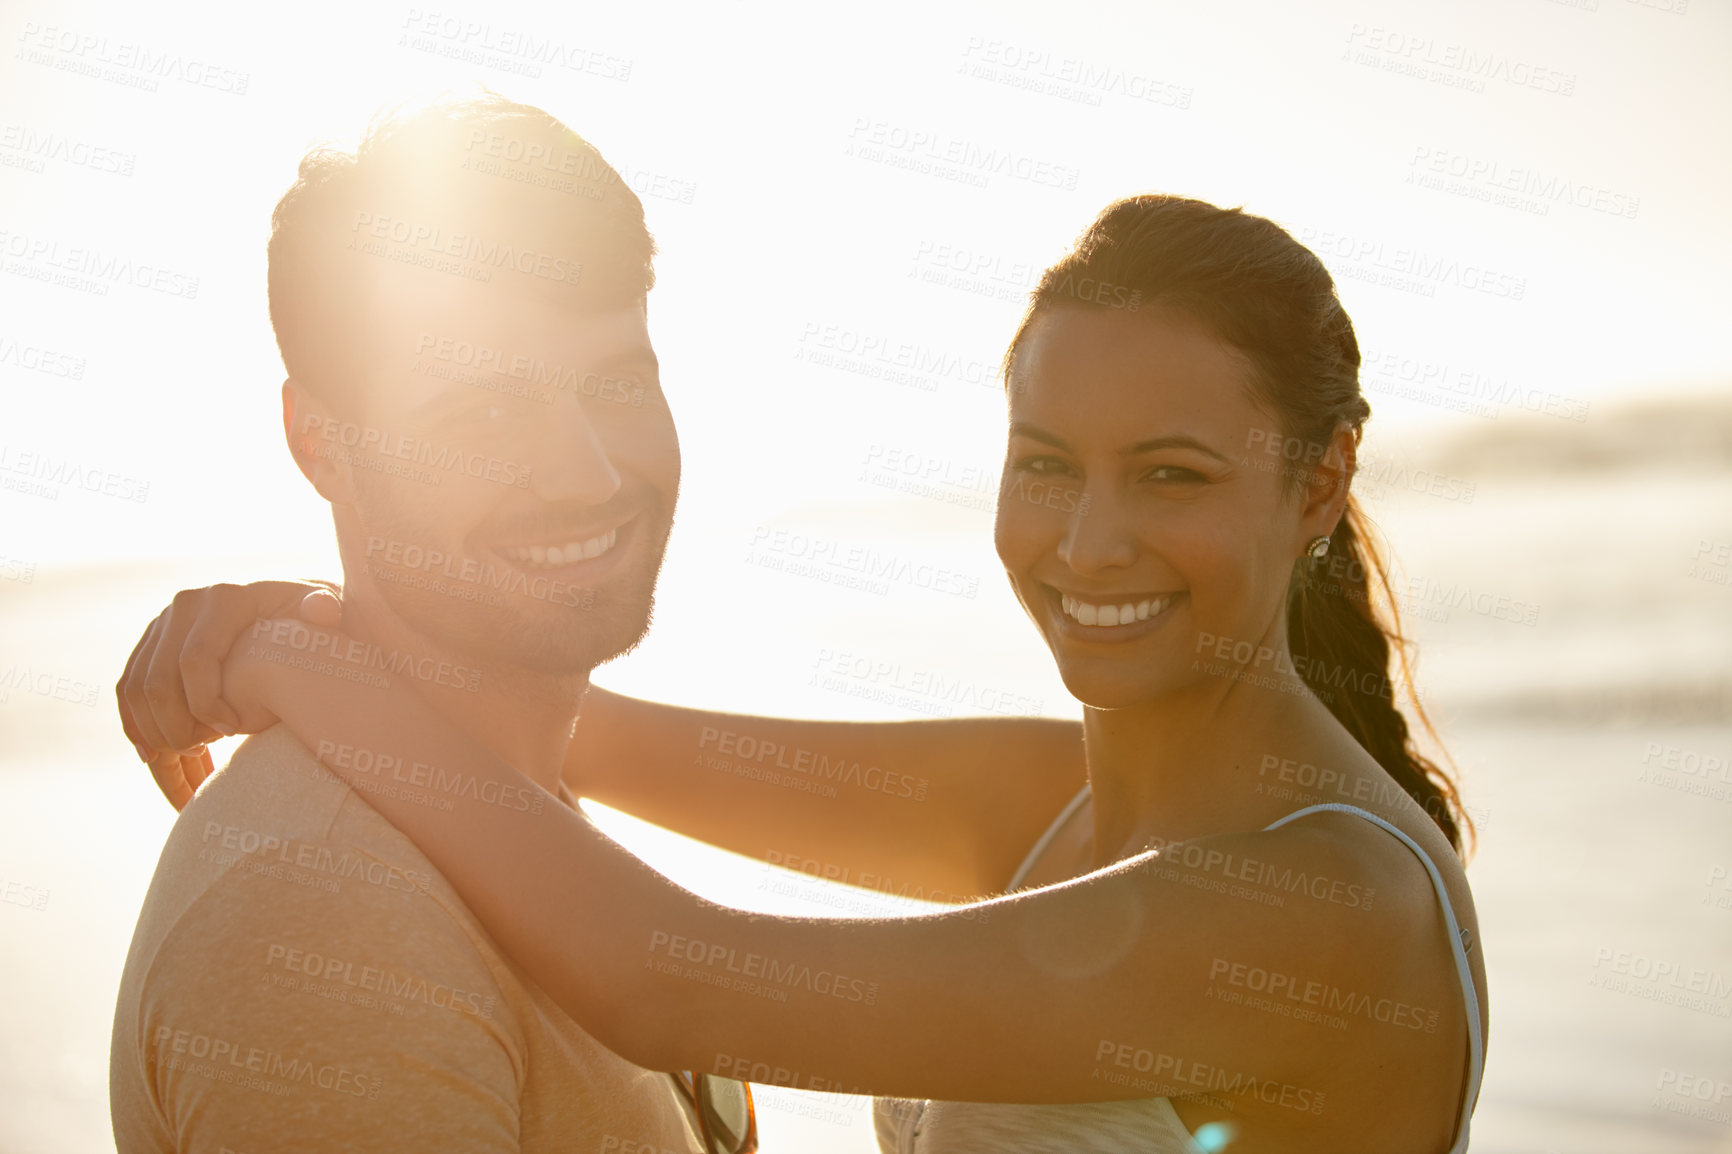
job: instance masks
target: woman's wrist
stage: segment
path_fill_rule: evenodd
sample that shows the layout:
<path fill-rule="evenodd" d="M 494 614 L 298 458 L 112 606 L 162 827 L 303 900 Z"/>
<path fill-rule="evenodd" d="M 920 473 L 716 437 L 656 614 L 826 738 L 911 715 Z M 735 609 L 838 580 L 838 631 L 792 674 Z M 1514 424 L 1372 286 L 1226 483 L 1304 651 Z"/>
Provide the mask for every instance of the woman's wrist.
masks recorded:
<path fill-rule="evenodd" d="M 266 618 L 246 631 L 236 640 L 222 663 L 222 697 L 243 723 L 241 732 L 258 732 L 274 723 L 279 712 L 272 704 L 279 704 L 284 686 L 282 679 L 288 669 L 282 661 L 270 659 L 276 648 L 269 644 Z"/>

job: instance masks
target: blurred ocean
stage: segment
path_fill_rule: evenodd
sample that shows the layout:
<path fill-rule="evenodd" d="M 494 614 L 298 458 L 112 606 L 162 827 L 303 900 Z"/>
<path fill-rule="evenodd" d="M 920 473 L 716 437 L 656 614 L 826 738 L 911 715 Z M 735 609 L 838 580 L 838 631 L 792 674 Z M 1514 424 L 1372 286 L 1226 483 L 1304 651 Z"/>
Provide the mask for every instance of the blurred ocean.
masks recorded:
<path fill-rule="evenodd" d="M 1543 417 L 1502 419 L 1370 446 L 1361 488 L 1402 566 L 1402 604 L 1419 653 L 1418 679 L 1481 830 L 1472 866 L 1491 987 L 1491 1047 L 1472 1148 L 1481 1154 L 1729 1154 L 1732 1146 L 1732 1074 L 1732 584 L 1732 405 L 1699 399 L 1600 415 L 1588 426 Z M 177 587 L 266 575 L 336 574 L 332 557 L 301 555 L 0 572 L 0 1096 L 0 1154 L 82 1154 L 113 1149 L 107 1119 L 107 1050 L 114 992 L 138 907 L 173 815 L 119 733 L 110 688 L 141 629 Z M 676 530 L 650 643 L 596 677 L 609 687 L 690 704 L 790 714 L 891 718 L 969 712 L 924 690 L 933 671 L 994 691 L 990 699 L 1061 717 L 1076 712 L 1007 591 L 990 549 L 990 514 L 962 491 L 863 498 L 850 506 L 789 507 L 772 526 L 687 514 Z M 835 912 L 834 894 L 771 884 L 766 865 L 712 852 L 617 816 L 609 828 L 673 876 L 713 898 L 756 908 Z M 873 1150 L 862 1100 L 764 1090 L 759 1101 L 765 1152 Z M 792 565 L 795 536 L 808 533 L 930 560 L 979 583 L 972 596 L 912 583 L 847 589 L 840 571 Z M 866 656 L 888 673 L 857 680 L 822 675 L 841 655 Z M 1640 975 L 1672 962 L 1696 992 Z M 1710 1095 L 1678 1091 L 1705 1077 Z"/>

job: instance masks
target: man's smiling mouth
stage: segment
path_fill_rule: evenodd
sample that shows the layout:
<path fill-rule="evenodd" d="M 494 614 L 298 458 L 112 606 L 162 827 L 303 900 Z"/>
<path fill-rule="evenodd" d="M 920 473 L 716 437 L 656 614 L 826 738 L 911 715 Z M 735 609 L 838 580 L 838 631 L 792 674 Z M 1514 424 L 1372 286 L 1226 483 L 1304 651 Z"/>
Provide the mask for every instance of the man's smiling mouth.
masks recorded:
<path fill-rule="evenodd" d="M 564 527 L 546 529 L 538 540 L 519 536 L 511 543 L 491 546 L 495 555 L 521 570 L 549 572 L 581 566 L 591 568 L 598 564 L 611 564 L 620 550 L 622 541 L 629 542 L 635 539 L 633 529 L 641 516 L 635 513 L 606 529 Z"/>
<path fill-rule="evenodd" d="M 616 527 L 599 536 L 552 545 L 537 544 L 500 548 L 495 550 L 507 559 L 530 568 L 554 568 L 600 556 L 613 549 L 617 542 L 620 530 Z"/>

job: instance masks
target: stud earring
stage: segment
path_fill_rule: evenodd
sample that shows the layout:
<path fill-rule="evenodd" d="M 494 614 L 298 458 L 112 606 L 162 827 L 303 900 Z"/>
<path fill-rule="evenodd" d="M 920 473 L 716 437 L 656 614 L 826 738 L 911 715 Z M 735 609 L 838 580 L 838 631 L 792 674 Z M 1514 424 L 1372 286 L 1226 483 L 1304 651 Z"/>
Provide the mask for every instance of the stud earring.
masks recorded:
<path fill-rule="evenodd" d="M 1308 557 L 1313 560 L 1320 560 L 1328 554 L 1331 539 L 1327 536 L 1318 536 L 1309 543 L 1306 550 Z"/>

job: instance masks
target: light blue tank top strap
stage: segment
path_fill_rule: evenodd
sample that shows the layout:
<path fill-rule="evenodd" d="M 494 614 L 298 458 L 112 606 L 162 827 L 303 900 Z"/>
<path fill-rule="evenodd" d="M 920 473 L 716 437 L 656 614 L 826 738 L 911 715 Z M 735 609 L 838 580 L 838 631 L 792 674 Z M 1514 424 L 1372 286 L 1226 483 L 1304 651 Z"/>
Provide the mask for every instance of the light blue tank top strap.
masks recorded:
<path fill-rule="evenodd" d="M 1409 835 L 1386 820 L 1361 808 L 1341 803 L 1324 803 L 1306 807 L 1282 817 L 1265 828 L 1265 832 L 1276 829 L 1295 819 L 1318 812 L 1344 812 L 1362 817 L 1394 835 L 1416 854 L 1429 875 L 1442 910 L 1463 994 L 1469 1037 L 1469 1070 L 1468 1083 L 1459 1115 L 1455 1141 L 1447 1154 L 1462 1154 L 1468 1147 L 1470 1119 L 1477 1100 L 1482 1078 L 1484 1059 L 1479 1003 L 1460 928 L 1440 872 L 1427 854 Z M 1086 784 L 1041 836 L 1016 872 L 1007 889 L 1013 891 L 1019 888 L 1036 861 L 1090 795 Z"/>
<path fill-rule="evenodd" d="M 1006 888 L 1008 892 L 1020 888 L 1026 876 L 1036 861 L 1046 850 L 1061 828 L 1065 825 L 1088 798 L 1091 792 L 1086 783 L 1079 793 L 1070 801 L 1039 838 L 1021 864 Z"/>
<path fill-rule="evenodd" d="M 1357 815 L 1383 828 L 1407 845 L 1419 859 L 1429 875 L 1441 906 L 1463 994 L 1469 1037 L 1469 1069 L 1468 1082 L 1458 1119 L 1456 1139 L 1447 1154 L 1460 1154 L 1467 1149 L 1469 1121 L 1476 1103 L 1482 1077 L 1484 1060 L 1480 1013 L 1476 990 L 1463 941 L 1463 933 L 1457 921 L 1445 884 L 1435 864 L 1413 838 L 1390 822 L 1361 808 L 1341 803 L 1324 803 L 1306 807 L 1282 817 L 1264 829 L 1273 830 L 1293 820 L 1313 813 L 1333 811 Z"/>

